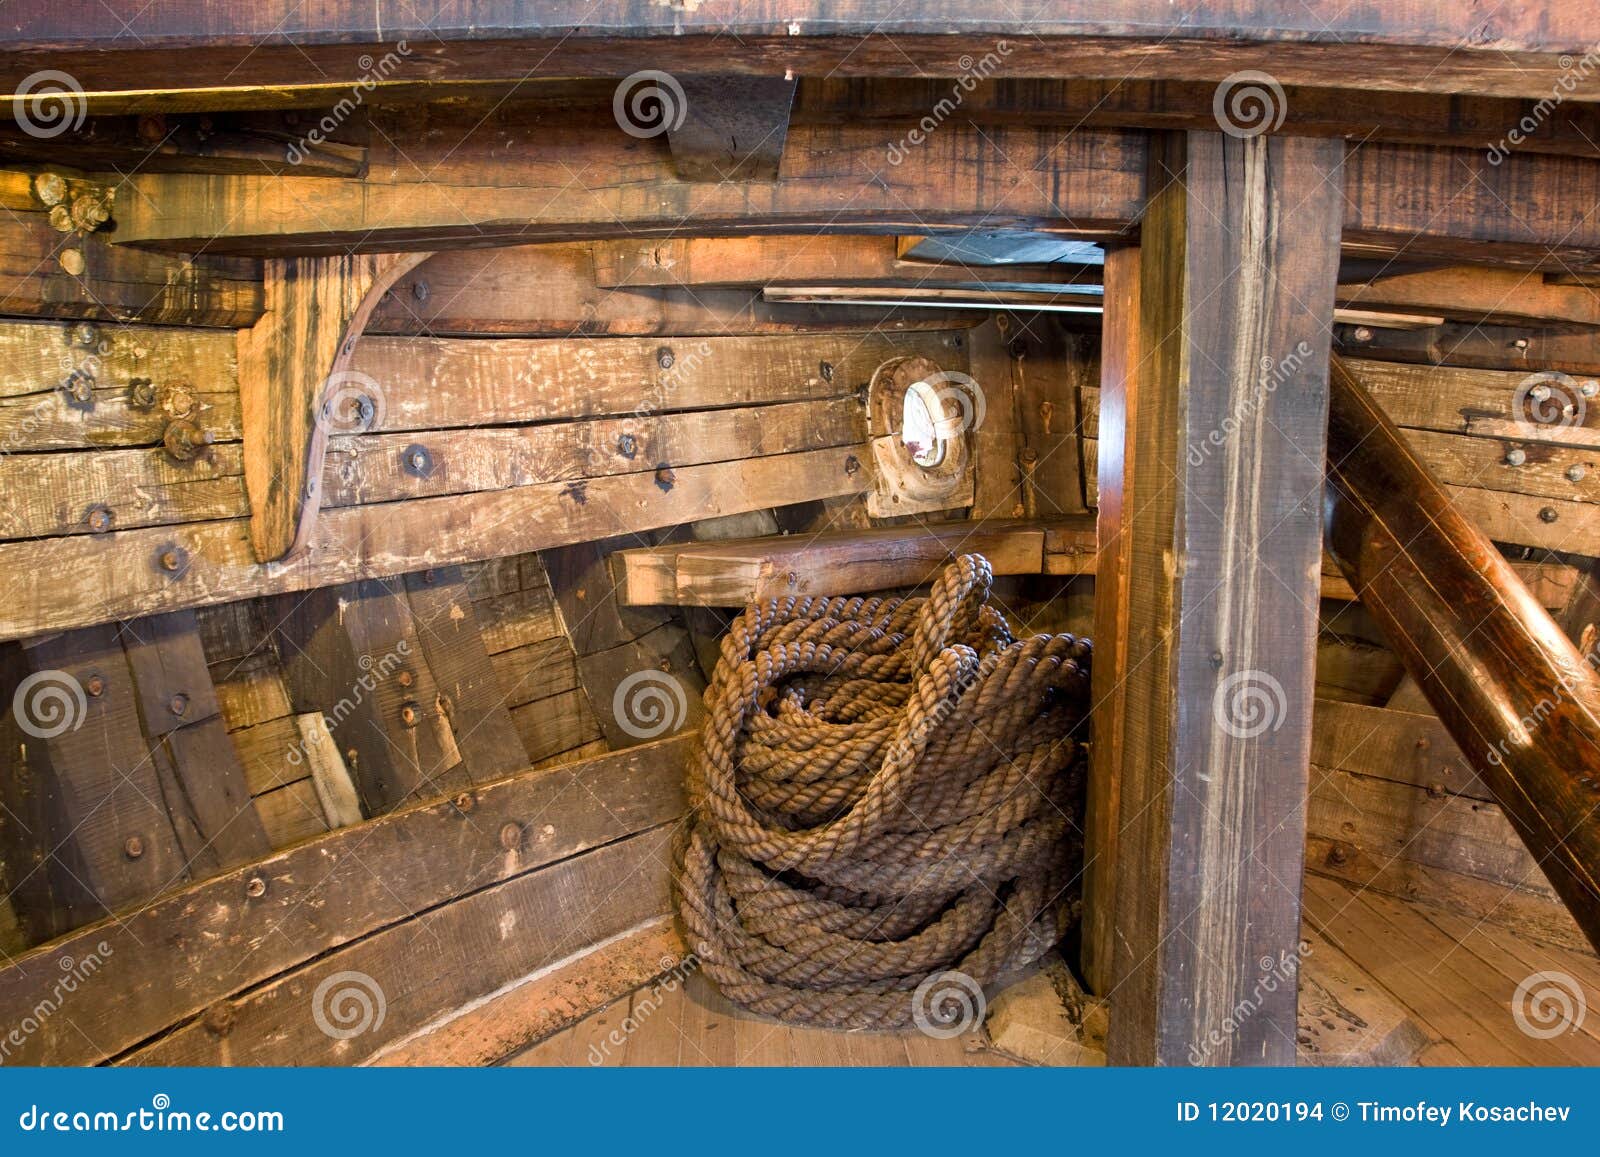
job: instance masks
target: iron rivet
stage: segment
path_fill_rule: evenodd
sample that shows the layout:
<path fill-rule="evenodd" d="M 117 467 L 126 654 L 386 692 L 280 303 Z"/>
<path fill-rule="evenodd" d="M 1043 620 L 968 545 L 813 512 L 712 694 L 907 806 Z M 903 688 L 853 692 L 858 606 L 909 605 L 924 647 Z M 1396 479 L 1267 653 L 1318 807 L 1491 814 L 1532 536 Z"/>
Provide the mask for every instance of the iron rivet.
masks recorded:
<path fill-rule="evenodd" d="M 111 529 L 114 519 L 110 508 L 102 504 L 97 504 L 88 508 L 85 519 L 86 524 L 93 533 L 103 533 Z"/>
<path fill-rule="evenodd" d="M 152 408 L 156 404 L 157 398 L 155 387 L 151 379 L 145 378 L 135 378 L 130 380 L 129 389 L 129 398 L 130 404 L 137 408 L 144 409 Z"/>
<path fill-rule="evenodd" d="M 187 711 L 189 704 L 189 699 L 187 694 L 179 693 L 172 696 L 169 702 L 169 708 L 172 714 L 176 716 L 183 716 Z"/>
<path fill-rule="evenodd" d="M 92 697 L 99 697 L 104 693 L 105 685 L 103 678 L 97 674 L 89 677 L 85 685 L 86 692 Z"/>
<path fill-rule="evenodd" d="M 436 580 L 436 575 L 434 569 L 430 568 L 424 570 L 422 574 L 422 579 L 425 584 L 430 585 L 434 584 Z"/>
<path fill-rule="evenodd" d="M 265 894 L 267 887 L 265 880 L 259 876 L 253 876 L 248 880 L 245 890 L 247 897 L 254 899 L 261 898 Z"/>
<path fill-rule="evenodd" d="M 617 448 L 618 453 L 625 458 L 630 459 L 634 458 L 637 452 L 637 440 L 633 434 L 625 433 L 619 437 Z"/>
<path fill-rule="evenodd" d="M 414 681 L 414 676 L 409 670 L 401 669 L 396 676 L 398 683 L 403 687 L 410 687 Z"/>
<path fill-rule="evenodd" d="M 1582 396 L 1586 398 L 1590 398 L 1595 397 L 1597 393 L 1600 393 L 1600 382 L 1590 379 L 1582 382 L 1579 387 L 1579 391 Z"/>
<path fill-rule="evenodd" d="M 142 840 L 137 834 L 127 838 L 124 845 L 125 856 L 130 860 L 136 860 L 142 857 L 144 850 Z"/>
<path fill-rule="evenodd" d="M 1224 661 L 1224 655 L 1219 651 L 1213 650 L 1209 656 L 1209 662 L 1214 669 L 1220 669 Z"/>
<path fill-rule="evenodd" d="M 1558 513 L 1553 507 L 1545 506 L 1539 512 L 1539 518 L 1546 523 L 1555 523 L 1558 519 Z"/>
<path fill-rule="evenodd" d="M 832 383 L 834 375 L 834 368 L 832 364 L 823 360 L 820 364 L 820 372 L 823 382 Z"/>
<path fill-rule="evenodd" d="M 1529 392 L 1529 397 L 1536 401 L 1543 401 L 1548 399 L 1551 395 L 1550 387 L 1545 384 L 1541 383 L 1534 386 Z"/>
<path fill-rule="evenodd" d="M 419 712 L 416 703 L 407 702 L 401 706 L 400 713 L 401 722 L 408 728 L 416 727 L 419 717 Z"/>
<path fill-rule="evenodd" d="M 1514 447 L 1507 450 L 1504 456 L 1504 460 L 1505 464 L 1513 467 L 1523 465 L 1526 461 L 1526 452 L 1520 448 Z"/>
<path fill-rule="evenodd" d="M 1525 350 L 1529 347 L 1529 341 L 1525 338 L 1517 338 L 1513 343 L 1514 348 L 1520 351 Z"/>
<path fill-rule="evenodd" d="M 675 473 L 668 465 L 662 465 L 657 468 L 655 475 L 655 484 L 664 492 L 670 492 L 675 483 Z"/>
<path fill-rule="evenodd" d="M 1373 336 L 1372 330 L 1365 326 L 1357 326 L 1352 335 L 1355 341 L 1359 343 L 1366 343 L 1371 341 Z"/>
<path fill-rule="evenodd" d="M 1349 858 L 1349 850 L 1343 843 L 1335 843 L 1329 850 L 1327 858 L 1330 863 L 1337 864 L 1344 864 Z"/>
<path fill-rule="evenodd" d="M 675 362 L 675 357 L 673 351 L 668 347 L 660 347 L 657 351 L 656 358 L 659 368 L 663 370 L 667 370 L 671 369 Z"/>
<path fill-rule="evenodd" d="M 412 294 L 415 300 L 421 303 L 427 301 L 430 295 L 429 284 L 425 281 L 419 280 L 412 283 Z"/>
<path fill-rule="evenodd" d="M 847 475 L 855 475 L 860 469 L 860 464 L 858 460 L 853 454 L 846 458 L 844 465 L 844 470 Z"/>
<path fill-rule="evenodd" d="M 97 343 L 98 334 L 94 326 L 88 323 L 81 323 L 74 327 L 73 334 L 74 340 L 81 346 L 88 349 L 94 349 Z"/>
<path fill-rule="evenodd" d="M 186 566 L 188 557 L 187 553 L 183 548 L 176 546 L 168 546 L 159 551 L 157 560 L 161 569 L 172 574 L 180 574 Z"/>
<path fill-rule="evenodd" d="M 1586 468 L 1581 464 L 1575 464 L 1566 469 L 1565 476 L 1569 481 L 1576 482 L 1580 481 L 1586 476 Z"/>

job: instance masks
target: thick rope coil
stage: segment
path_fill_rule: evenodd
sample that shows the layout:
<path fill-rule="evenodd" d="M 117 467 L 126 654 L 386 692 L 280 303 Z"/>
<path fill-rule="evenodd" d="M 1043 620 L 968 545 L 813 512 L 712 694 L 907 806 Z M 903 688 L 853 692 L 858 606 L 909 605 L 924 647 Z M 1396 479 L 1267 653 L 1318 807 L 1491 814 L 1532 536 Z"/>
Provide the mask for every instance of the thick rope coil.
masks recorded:
<path fill-rule="evenodd" d="M 733 1002 L 783 1020 L 844 1029 L 892 1029 L 911 1023 L 920 983 L 953 969 L 980 986 L 1035 959 L 1057 942 L 1077 918 L 1076 875 L 1081 858 L 1082 773 L 1076 736 L 1087 710 L 1090 643 L 1064 634 L 1014 639 L 1004 617 L 987 604 L 992 575 L 985 558 L 969 554 L 955 559 L 925 598 L 786 598 L 750 605 L 732 625 L 706 698 L 708 716 L 689 769 L 690 818 L 674 850 L 677 907 L 700 965 Z"/>

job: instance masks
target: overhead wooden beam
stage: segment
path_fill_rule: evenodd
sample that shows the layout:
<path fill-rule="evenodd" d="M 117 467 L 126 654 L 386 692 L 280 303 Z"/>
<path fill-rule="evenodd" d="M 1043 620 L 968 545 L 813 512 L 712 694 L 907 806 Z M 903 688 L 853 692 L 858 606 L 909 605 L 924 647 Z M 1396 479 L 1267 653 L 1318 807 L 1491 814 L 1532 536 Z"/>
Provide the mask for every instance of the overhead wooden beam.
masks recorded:
<path fill-rule="evenodd" d="M 1097 284 L 1101 275 L 1096 265 L 1040 265 L 1020 269 L 1003 266 L 899 259 L 899 237 L 823 234 L 811 236 L 774 236 L 671 238 L 652 241 L 601 241 L 593 244 L 595 285 L 606 287 L 639 287 L 816 284 L 851 285 L 890 282 L 907 285 L 982 284 L 992 282 L 1039 285 Z"/>
<path fill-rule="evenodd" d="M 1051 129 L 1000 127 L 982 132 L 953 122 L 900 156 L 901 140 L 914 125 L 819 124 L 791 129 L 783 179 L 768 183 L 686 181 L 678 174 L 664 141 L 633 137 L 619 128 L 609 107 L 552 118 L 531 115 L 511 104 L 488 116 L 479 108 L 439 106 L 375 112 L 370 174 L 364 179 L 149 174 L 131 178 L 138 191 L 119 202 L 118 239 L 153 248 L 277 254 L 451 248 L 456 246 L 699 233 L 853 231 L 897 233 L 916 227 L 1010 224 L 1093 232 L 1124 230 L 1138 216 L 1143 182 L 1143 140 L 1138 133 L 1086 129 L 1063 137 Z M 220 221 L 213 208 L 221 202 L 237 208 Z M 1048 184 L 1037 177 L 1045 165 L 1057 175 Z"/>
<path fill-rule="evenodd" d="M 1116 984 L 1108 1052 L 1114 1064 L 1293 1064 L 1305 783 L 1311 724 L 1326 363 L 1338 262 L 1341 143 L 1286 137 L 1188 133 L 1169 136 L 1153 151 L 1152 197 L 1142 226 L 1138 337 L 1129 344 L 1138 401 L 1126 417 L 1135 465 L 1119 528 L 1129 545 L 1128 647 L 1120 677 L 1127 685 L 1116 879 Z M 1286 981 L 1263 993 L 1263 975 L 1288 969 Z"/>
<path fill-rule="evenodd" d="M 696 75 L 677 80 L 677 93 L 663 80 L 648 80 L 630 87 L 624 80 L 613 108 L 620 109 L 625 128 L 649 130 L 653 123 L 635 124 L 632 115 L 642 94 L 648 103 L 652 87 L 666 115 L 680 121 L 664 125 L 678 174 L 690 181 L 772 181 L 777 180 L 797 81 L 791 76 Z M 676 98 L 681 96 L 681 107 L 674 107 Z"/>
<path fill-rule="evenodd" d="M 346 372 L 354 347 L 378 298 L 396 278 L 422 261 L 427 254 L 272 259 L 265 264 L 264 314 L 251 329 L 239 331 L 238 344 L 244 475 L 251 511 L 251 541 L 259 562 L 276 561 L 307 547 L 321 499 L 322 467 L 329 431 L 366 429 L 383 398 Z"/>
<path fill-rule="evenodd" d="M 490 111 L 454 106 L 375 111 L 371 174 L 365 179 L 152 174 L 129 178 L 138 192 L 119 201 L 118 241 L 162 249 L 269 254 L 399 250 L 598 238 L 838 231 L 904 233 L 974 226 L 1031 228 L 1101 237 L 1131 235 L 1144 202 L 1144 133 L 1137 130 L 974 125 L 954 118 L 924 135 L 915 122 L 856 122 L 792 126 L 789 166 L 776 182 L 704 184 L 681 179 L 661 141 L 635 138 L 618 128 L 609 107 L 543 118 L 513 105 Z M 1492 159 L 1482 150 L 1368 142 L 1354 145 L 1337 175 L 1345 192 L 1344 239 L 1371 254 L 1583 270 L 1600 255 L 1600 220 L 1573 216 L 1568 206 L 1600 200 L 1600 160 L 1516 152 Z M 220 223 L 212 209 L 217 203 L 237 207 Z M 1057 175 L 1048 186 L 1036 176 L 1046 168 Z M 1404 199 L 1391 196 L 1397 186 L 1414 191 Z"/>
<path fill-rule="evenodd" d="M 526 78 L 529 59 L 550 76 L 624 76 L 645 67 L 685 74 L 713 72 L 859 76 L 963 76 L 983 57 L 988 76 L 1122 76 L 1216 82 L 1241 69 L 1269 69 L 1285 84 L 1344 85 L 1355 75 L 1376 90 L 1500 93 L 1544 97 L 1591 41 L 1583 13 L 1550 0 L 1528 4 L 1468 28 L 1451 12 L 1422 7 L 1355 11 L 1322 1 L 1295 15 L 1265 0 L 1199 5 L 1178 15 L 1158 0 L 1119 0 L 1112 4 L 1068 4 L 1026 17 L 1000 17 L 951 2 L 909 13 L 872 0 L 841 4 L 807 0 L 777 12 L 645 7 L 619 0 L 597 4 L 566 0 L 529 9 L 487 0 L 455 6 L 447 17 L 376 14 L 359 0 L 336 0 L 308 15 L 289 0 L 273 0 L 219 16 L 199 0 L 181 0 L 138 14 L 128 23 L 88 4 L 19 0 L 2 41 L 8 63 L 0 78 L 14 91 L 19 80 L 46 66 L 70 72 L 99 107 L 130 107 L 114 94 L 139 91 L 151 105 L 150 78 L 168 78 L 157 93 L 215 89 L 270 88 L 255 100 L 287 103 L 372 78 L 372 59 L 391 53 L 396 63 L 381 74 L 389 82 Z"/>

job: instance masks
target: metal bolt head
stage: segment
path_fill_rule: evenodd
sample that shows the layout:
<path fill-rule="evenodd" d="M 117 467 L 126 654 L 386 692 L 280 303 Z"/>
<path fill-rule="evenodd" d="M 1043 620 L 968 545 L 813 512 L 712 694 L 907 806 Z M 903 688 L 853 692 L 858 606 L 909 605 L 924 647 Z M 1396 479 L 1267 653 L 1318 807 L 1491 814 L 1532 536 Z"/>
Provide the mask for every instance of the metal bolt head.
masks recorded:
<path fill-rule="evenodd" d="M 99 697 L 105 692 L 105 683 L 102 676 L 96 674 L 90 676 L 85 684 L 85 689 L 90 697 Z"/>
<path fill-rule="evenodd" d="M 1357 326 L 1353 332 L 1352 336 L 1355 341 L 1359 343 L 1366 343 L 1371 341 L 1373 337 L 1373 332 L 1369 327 L 1363 326 Z"/>
<path fill-rule="evenodd" d="M 658 367 L 663 370 L 670 370 L 675 363 L 675 356 L 671 348 L 667 347 L 661 347 L 657 350 L 656 357 Z"/>
<path fill-rule="evenodd" d="M 132 378 L 129 384 L 129 401 L 132 406 L 141 409 L 150 409 L 156 404 L 157 396 L 153 382 L 147 378 Z"/>
<path fill-rule="evenodd" d="M 618 438 L 617 452 L 625 458 L 630 459 L 634 458 L 637 452 L 637 440 L 634 434 L 624 433 Z"/>
<path fill-rule="evenodd" d="M 1347 862 L 1349 858 L 1349 850 L 1343 843 L 1335 843 L 1329 850 L 1327 857 L 1328 862 L 1335 864 L 1342 864 Z"/>
<path fill-rule="evenodd" d="M 93 533 L 103 533 L 111 529 L 114 520 L 112 512 L 105 504 L 97 504 L 90 507 L 86 513 L 85 523 Z"/>
<path fill-rule="evenodd" d="M 1547 506 L 1539 510 L 1539 518 L 1547 524 L 1557 522 L 1559 515 L 1555 508 Z"/>
<path fill-rule="evenodd" d="M 1586 398 L 1591 398 L 1600 393 L 1600 383 L 1593 379 L 1589 379 L 1580 383 L 1579 387 L 1579 391 L 1582 396 Z"/>
<path fill-rule="evenodd" d="M 169 709 L 173 715 L 181 717 L 187 712 L 189 705 L 189 697 L 183 693 L 178 693 L 173 695 L 169 701 Z"/>
<path fill-rule="evenodd" d="M 396 675 L 397 682 L 403 687 L 410 687 L 414 681 L 414 676 L 411 671 L 402 668 Z"/>
<path fill-rule="evenodd" d="M 412 295 L 417 302 L 421 303 L 427 301 L 430 295 L 430 288 L 426 281 L 419 280 L 412 283 L 411 289 Z"/>
<path fill-rule="evenodd" d="M 409 702 L 402 705 L 400 709 L 400 717 L 402 724 L 408 728 L 412 728 L 416 726 L 420 718 L 420 713 L 416 704 Z"/>
<path fill-rule="evenodd" d="M 853 475 L 860 471 L 861 465 L 859 461 L 853 454 L 846 458 L 844 465 L 844 470 L 847 475 Z"/>
<path fill-rule="evenodd" d="M 98 333 L 94 325 L 84 322 L 73 327 L 73 340 L 80 346 L 87 349 L 93 349 L 97 346 Z"/>
<path fill-rule="evenodd" d="M 469 792 L 464 792 L 455 797 L 453 803 L 457 810 L 463 813 L 471 812 L 475 805 L 475 796 Z"/>
<path fill-rule="evenodd" d="M 245 892 L 248 898 L 257 899 L 265 895 L 267 888 L 266 882 L 261 876 L 253 876 L 246 883 Z"/>
<path fill-rule="evenodd" d="M 829 361 L 822 361 L 820 364 L 820 372 L 823 382 L 832 383 L 834 375 L 834 367 Z"/>
<path fill-rule="evenodd" d="M 1541 383 L 1534 386 L 1529 392 L 1529 397 L 1535 401 L 1543 401 L 1548 399 L 1551 395 L 1550 387 L 1545 384 Z"/>
<path fill-rule="evenodd" d="M 426 457 L 421 451 L 413 451 L 410 455 L 408 461 L 413 468 L 419 470 L 423 468 L 426 464 Z"/>
<path fill-rule="evenodd" d="M 128 837 L 124 845 L 124 853 L 129 860 L 136 860 L 142 857 L 144 850 L 142 839 L 137 834 Z"/>
<path fill-rule="evenodd" d="M 501 827 L 499 834 L 499 842 L 506 851 L 513 851 L 520 847 L 522 840 L 522 829 L 520 825 L 514 822 L 508 822 Z"/>
<path fill-rule="evenodd" d="M 1526 453 L 1523 449 L 1516 447 L 1512 447 L 1505 452 L 1504 461 L 1506 465 L 1515 467 L 1523 465 L 1527 459 Z"/>
<path fill-rule="evenodd" d="M 1520 351 L 1524 351 L 1529 348 L 1529 340 L 1526 338 L 1516 338 L 1513 343 L 1513 347 Z"/>
<path fill-rule="evenodd" d="M 1573 464 L 1566 469 L 1565 476 L 1569 481 L 1576 482 L 1581 481 L 1586 475 L 1586 467 L 1581 464 Z"/>
<path fill-rule="evenodd" d="M 182 547 L 174 546 L 168 546 L 160 550 L 157 557 L 158 565 L 162 570 L 172 574 L 180 573 L 186 565 L 188 556 L 186 551 Z"/>

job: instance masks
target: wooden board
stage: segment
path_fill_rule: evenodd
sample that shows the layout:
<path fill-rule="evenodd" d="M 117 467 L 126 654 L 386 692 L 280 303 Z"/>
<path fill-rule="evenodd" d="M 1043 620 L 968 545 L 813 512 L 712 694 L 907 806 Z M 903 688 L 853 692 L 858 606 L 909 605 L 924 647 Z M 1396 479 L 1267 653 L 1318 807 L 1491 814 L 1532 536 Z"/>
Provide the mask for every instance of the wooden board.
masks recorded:
<path fill-rule="evenodd" d="M 76 996 L 72 1021 L 52 1017 L 11 1057 L 23 1064 L 84 1064 L 116 1056 L 230 995 L 285 972 L 335 947 L 385 927 L 403 926 L 415 913 L 670 820 L 682 811 L 681 779 L 687 741 L 677 739 L 551 771 L 528 773 L 472 792 L 470 811 L 444 801 L 388 814 L 359 827 L 337 831 L 256 864 L 169 894 L 114 923 L 103 923 L 16 959 L 0 973 L 0 1005 L 9 1021 L 19 1021 L 56 982 L 60 954 L 81 958 L 103 940 L 118 957 L 118 984 L 85 986 Z M 261 895 L 249 895 L 252 878 L 264 883 Z"/>
<path fill-rule="evenodd" d="M 1108 1055 L 1112 1063 L 1184 1063 L 1193 1043 L 1219 1040 L 1206 1064 L 1292 1063 L 1295 994 L 1280 986 L 1235 1033 L 1220 1027 L 1257 988 L 1261 961 L 1294 949 L 1300 933 L 1298 881 L 1304 847 L 1304 783 L 1284 770 L 1305 765 L 1310 743 L 1327 353 L 1338 259 L 1339 194 L 1326 183 L 1338 172 L 1343 146 L 1295 138 L 1174 134 L 1157 151 L 1154 192 L 1142 225 L 1137 401 L 1127 434 L 1137 460 L 1121 532 L 1130 537 L 1129 628 L 1127 709 L 1117 880 L 1117 991 Z"/>

